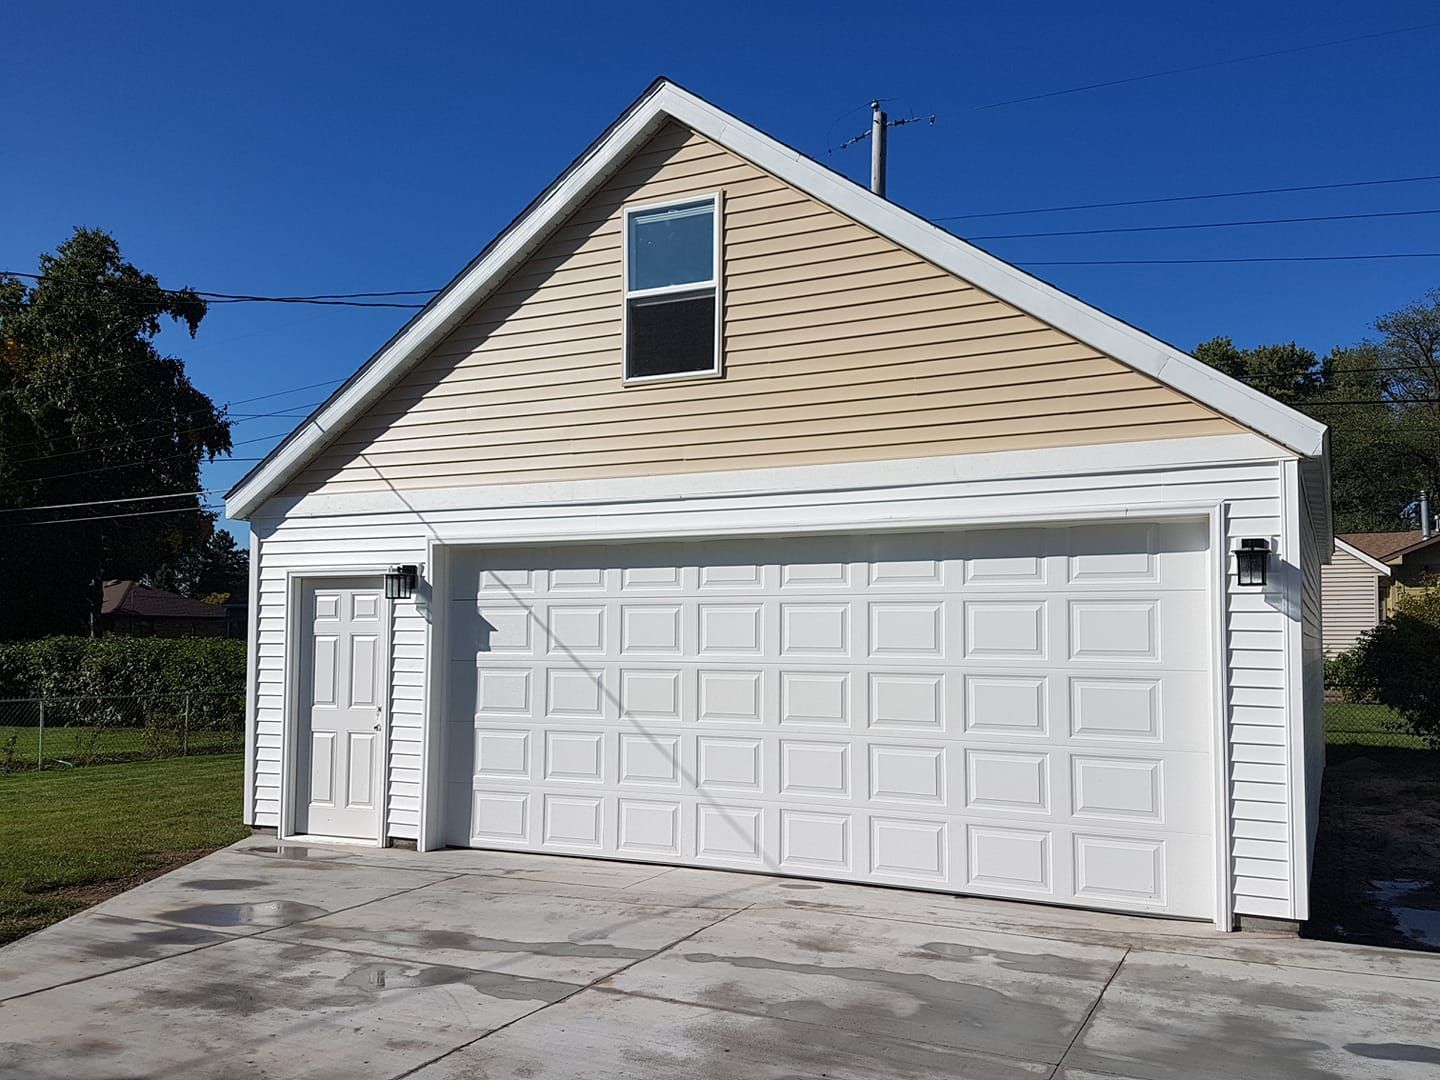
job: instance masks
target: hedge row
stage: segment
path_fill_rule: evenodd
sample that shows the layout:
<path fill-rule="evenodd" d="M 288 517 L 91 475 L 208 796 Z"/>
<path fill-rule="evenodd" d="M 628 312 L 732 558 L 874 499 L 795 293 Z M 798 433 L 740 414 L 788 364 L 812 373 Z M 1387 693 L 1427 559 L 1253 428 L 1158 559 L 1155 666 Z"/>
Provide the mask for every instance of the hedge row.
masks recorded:
<path fill-rule="evenodd" d="M 95 637 L 53 637 L 27 642 L 0 643 L 0 698 L 93 695 L 125 695 L 244 690 L 246 679 L 246 642 L 209 637 L 177 639 L 117 636 Z"/>

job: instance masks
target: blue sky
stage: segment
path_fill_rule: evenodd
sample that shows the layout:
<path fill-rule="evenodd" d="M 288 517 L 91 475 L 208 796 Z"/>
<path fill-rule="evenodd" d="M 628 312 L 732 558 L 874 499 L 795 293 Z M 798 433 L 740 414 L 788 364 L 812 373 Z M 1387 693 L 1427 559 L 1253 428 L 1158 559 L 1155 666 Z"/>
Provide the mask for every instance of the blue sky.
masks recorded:
<path fill-rule="evenodd" d="M 993 108 L 989 102 L 1439 21 L 1433 2 L 1297 3 L 935 5 L 775 4 L 684 10 L 673 4 L 266 4 L 13 4 L 0 19 L 5 136 L 0 182 L 0 269 L 28 271 L 77 224 L 111 230 L 128 258 L 170 285 L 240 293 L 293 294 L 427 288 L 442 285 L 659 74 L 667 75 L 788 143 L 861 180 L 868 169 L 868 149 L 832 150 L 868 124 L 867 100 L 880 95 L 894 115 L 937 113 L 937 125 L 900 128 L 891 137 L 890 198 L 930 218 L 1081 203 L 1439 174 L 1439 27 Z M 1374 318 L 1440 285 L 1440 258 L 1372 262 L 1163 266 L 1036 266 L 1041 277 L 1184 348 L 1221 333 L 1243 344 L 1295 340 L 1319 350 L 1365 337 Z M 185 359 L 195 383 L 221 403 L 347 376 L 409 313 L 258 305 L 215 306 L 195 341 L 167 332 L 163 345 Z M 1440 215 L 1188 231 L 976 241 L 1013 262 L 1440 251 Z M 964 236 L 1440 208 L 1440 181 L 1177 204 L 943 222 Z M 235 425 L 236 458 L 257 458 L 325 391 L 313 389 L 232 408 L 237 415 L 290 410 Z M 205 468 L 206 487 L 227 488 L 251 466 L 234 460 Z"/>

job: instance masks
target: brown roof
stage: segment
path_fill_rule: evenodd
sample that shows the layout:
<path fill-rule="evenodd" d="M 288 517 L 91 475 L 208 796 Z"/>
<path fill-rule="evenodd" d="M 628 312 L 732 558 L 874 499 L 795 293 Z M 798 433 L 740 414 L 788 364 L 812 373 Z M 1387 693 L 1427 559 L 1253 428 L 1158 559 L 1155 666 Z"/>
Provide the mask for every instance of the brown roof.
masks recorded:
<path fill-rule="evenodd" d="M 1419 530 L 1392 532 L 1366 532 L 1337 534 L 1338 538 L 1379 560 L 1387 562 L 1416 548 L 1440 542 L 1440 533 L 1433 534 L 1428 538 L 1423 537 Z"/>
<path fill-rule="evenodd" d="M 104 582 L 100 615 L 125 615 L 147 617 L 207 618 L 224 619 L 227 614 L 223 606 L 196 601 L 167 591 L 141 585 L 133 581 L 114 580 Z"/>

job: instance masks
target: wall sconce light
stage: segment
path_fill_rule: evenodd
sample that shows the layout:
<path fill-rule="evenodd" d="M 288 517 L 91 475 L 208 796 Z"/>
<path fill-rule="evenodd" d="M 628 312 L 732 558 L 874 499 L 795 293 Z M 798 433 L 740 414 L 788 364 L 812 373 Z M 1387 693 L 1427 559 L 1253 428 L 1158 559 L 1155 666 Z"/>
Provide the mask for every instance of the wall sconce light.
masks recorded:
<path fill-rule="evenodd" d="M 1248 538 L 1241 540 L 1235 552 L 1236 558 L 1238 584 L 1242 586 L 1266 586 L 1270 549 L 1269 542 L 1264 539 Z"/>
<path fill-rule="evenodd" d="M 385 597 L 392 600 L 404 600 L 412 598 L 418 582 L 418 566 L 411 565 L 394 566 L 384 575 Z"/>

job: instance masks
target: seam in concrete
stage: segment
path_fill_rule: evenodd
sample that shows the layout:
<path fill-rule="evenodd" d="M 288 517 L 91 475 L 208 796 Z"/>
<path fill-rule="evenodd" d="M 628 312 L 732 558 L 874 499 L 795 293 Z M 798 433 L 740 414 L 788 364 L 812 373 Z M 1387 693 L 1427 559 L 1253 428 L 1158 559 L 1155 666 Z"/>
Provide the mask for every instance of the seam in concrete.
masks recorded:
<path fill-rule="evenodd" d="M 1090 1008 L 1052 1071 L 1051 1076 L 1054 1077 L 1065 1065 L 1065 1060 L 1081 1037 L 1088 1026 L 1114 980 L 1118 975 L 1131 950 L 1127 948 L 1096 997 Z"/>
<path fill-rule="evenodd" d="M 729 912 L 697 929 L 674 940 L 649 955 L 636 959 L 592 980 L 556 1001 L 543 1004 L 539 1007 L 419 1064 L 412 1068 L 392 1076 L 389 1080 L 404 1080 L 456 1053 L 480 1042 L 522 1021 L 563 1003 L 604 981 L 614 977 L 640 964 L 655 958 L 748 909 L 741 908 Z"/>
<path fill-rule="evenodd" d="M 0 999 L 0 1001 L 15 1001 L 122 972 L 132 971 L 142 967 L 237 942 L 259 937 L 267 932 L 299 925 L 344 912 L 352 911 L 373 903 L 414 892 L 458 875 L 452 875 L 414 887 L 396 890 L 383 896 L 276 927 L 264 927 L 250 932 L 227 935 L 221 940 L 143 960 L 136 963 L 112 968 Z M 122 915 L 115 915 L 110 917 L 130 920 L 168 928 L 209 929 L 182 923 L 159 922 L 155 920 Z M 96 911 L 102 905 L 96 905 L 86 911 Z"/>

